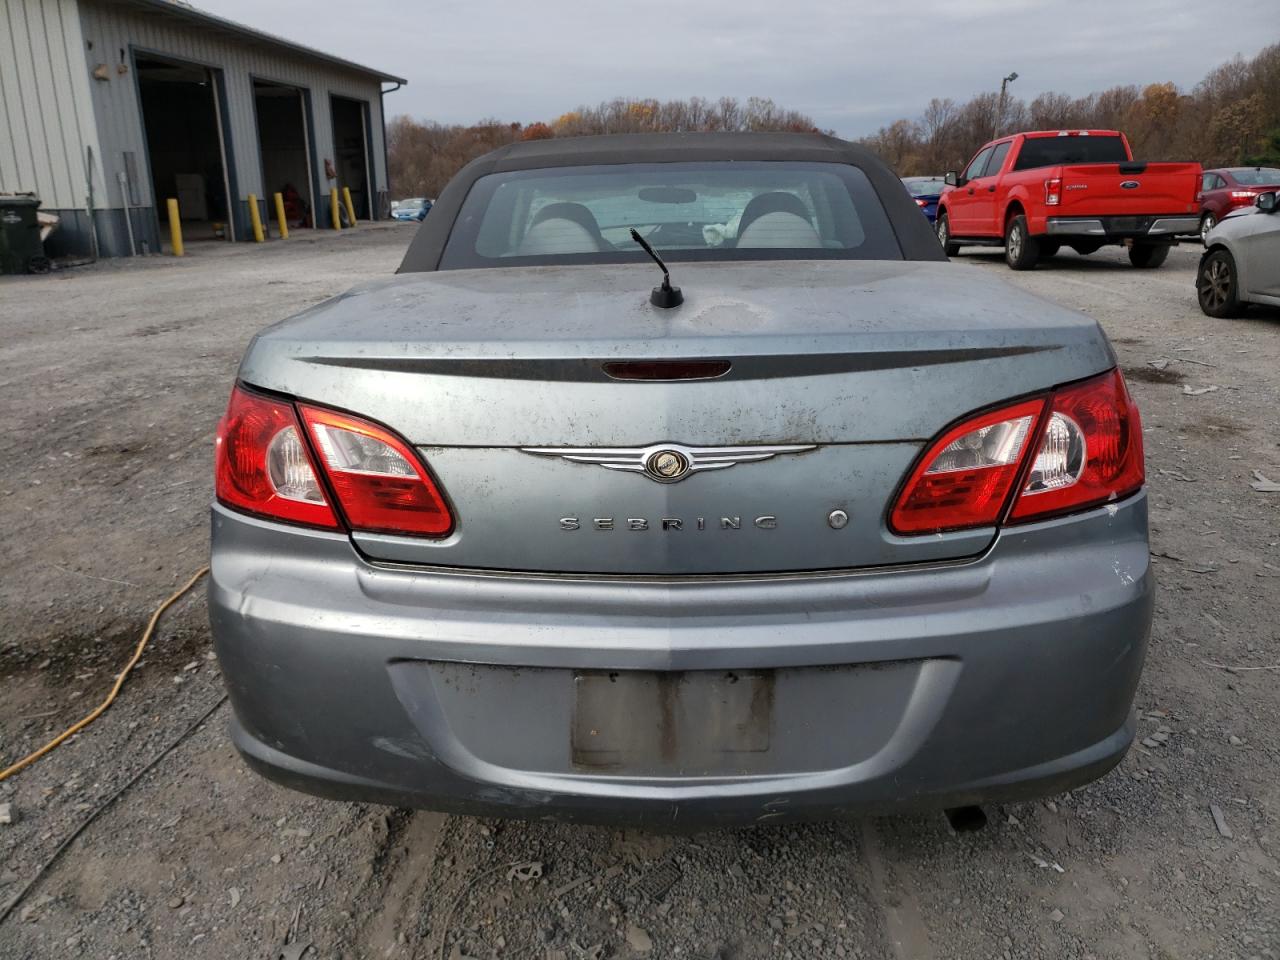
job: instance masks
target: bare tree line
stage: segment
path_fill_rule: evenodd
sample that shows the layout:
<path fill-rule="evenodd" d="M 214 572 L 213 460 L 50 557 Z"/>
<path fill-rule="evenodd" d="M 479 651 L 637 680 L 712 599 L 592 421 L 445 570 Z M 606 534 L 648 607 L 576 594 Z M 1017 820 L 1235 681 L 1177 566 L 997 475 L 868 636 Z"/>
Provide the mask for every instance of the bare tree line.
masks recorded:
<path fill-rule="evenodd" d="M 745 103 L 727 96 L 714 100 L 693 96 L 685 100 L 628 99 L 620 98 L 567 112 L 549 122 L 536 122 L 526 125 L 487 120 L 468 126 L 416 121 L 406 116 L 395 117 L 387 127 L 390 180 L 394 196 L 436 196 L 454 173 L 471 160 L 498 147 L 519 140 L 620 133 L 728 131 L 815 131 L 813 119 L 803 113 L 780 107 L 768 98 L 750 97 Z"/>
<path fill-rule="evenodd" d="M 933 98 L 916 120 L 901 119 L 860 140 L 902 175 L 935 174 L 962 167 L 979 147 L 995 135 L 1026 129 L 1100 128 L 1124 130 L 1138 158 L 1149 160 L 1197 160 L 1208 166 L 1254 163 L 1280 164 L 1280 43 L 1247 60 L 1238 56 L 1214 69 L 1187 94 L 1171 83 L 1118 86 L 1080 98 L 1049 91 L 1028 102 L 989 91 L 962 102 L 949 98 Z M 668 101 L 620 98 L 572 110 L 548 122 L 506 123 L 490 119 L 469 126 L 422 122 L 400 115 L 387 125 L 390 182 L 395 196 L 435 196 L 463 165 L 495 148 L 519 140 L 616 133 L 726 131 L 816 131 L 812 117 L 755 96 L 747 100 L 692 98 Z"/>
<path fill-rule="evenodd" d="M 1078 98 L 1055 92 L 1043 93 L 1029 102 L 1008 96 L 1002 106 L 998 92 L 982 93 L 962 103 L 949 98 L 931 100 L 917 120 L 900 119 L 861 141 L 903 176 L 934 174 L 962 168 L 982 144 L 999 135 L 1028 129 L 1119 129 L 1127 134 L 1137 158 L 1148 160 L 1198 160 L 1206 166 L 1280 163 L 1280 44 L 1275 44 L 1248 61 L 1238 56 L 1213 70 L 1187 94 L 1171 83 L 1119 86 Z"/>

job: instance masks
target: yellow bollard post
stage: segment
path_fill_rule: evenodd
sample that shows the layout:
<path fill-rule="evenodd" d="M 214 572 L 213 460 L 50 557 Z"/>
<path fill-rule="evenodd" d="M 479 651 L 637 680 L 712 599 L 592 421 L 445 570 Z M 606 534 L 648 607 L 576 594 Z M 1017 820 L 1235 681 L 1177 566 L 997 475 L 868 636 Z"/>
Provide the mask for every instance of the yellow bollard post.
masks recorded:
<path fill-rule="evenodd" d="M 274 202 L 279 228 L 281 239 L 287 239 L 289 234 L 282 194 L 277 191 L 274 195 Z"/>
<path fill-rule="evenodd" d="M 174 198 L 167 198 L 167 207 L 173 255 L 179 257 L 184 256 L 185 252 L 180 222 L 178 201 Z"/>
<path fill-rule="evenodd" d="M 344 186 L 342 189 L 345 207 L 347 212 L 349 224 L 353 227 L 356 222 L 356 218 L 351 195 L 349 188 Z"/>
<path fill-rule="evenodd" d="M 257 197 L 253 194 L 248 194 L 248 204 L 252 231 L 255 242 L 261 243 L 264 242 L 264 235 Z"/>
<path fill-rule="evenodd" d="M 337 187 L 333 187 L 330 193 L 330 203 L 331 225 L 335 231 L 340 231 L 341 227 L 339 209 L 339 203 Z"/>

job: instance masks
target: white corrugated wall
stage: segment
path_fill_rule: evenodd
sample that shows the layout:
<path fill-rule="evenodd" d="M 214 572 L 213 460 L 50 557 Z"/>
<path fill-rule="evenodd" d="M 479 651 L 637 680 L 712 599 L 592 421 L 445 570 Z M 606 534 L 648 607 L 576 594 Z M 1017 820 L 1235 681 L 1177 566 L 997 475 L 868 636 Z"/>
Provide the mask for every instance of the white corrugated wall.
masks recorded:
<path fill-rule="evenodd" d="M 137 153 L 140 178 L 145 180 L 145 142 L 136 80 L 132 70 L 132 51 L 155 53 L 221 70 L 225 82 L 227 115 L 223 119 L 235 172 L 237 200 L 243 200 L 248 193 L 263 194 L 260 159 L 252 81 L 255 77 L 308 89 L 311 97 L 315 164 L 334 157 L 329 98 L 332 94 L 368 102 L 373 146 L 370 157 L 375 192 L 387 189 L 379 81 L 375 78 L 264 45 L 256 45 L 166 16 L 146 15 L 99 0 L 83 0 L 80 4 L 83 39 L 93 47 L 86 54 L 86 74 L 98 63 L 107 65 L 108 81 L 90 81 L 109 182 L 114 183 L 117 171 L 123 169 L 123 152 Z M 150 183 L 140 183 L 137 191 L 144 206 L 154 204 Z M 120 205 L 119 197 L 112 197 L 114 207 Z"/>
<path fill-rule="evenodd" d="M 92 116 L 81 26 L 76 0 L 0 0 L 0 192 L 36 192 L 46 209 L 84 209 L 87 195 L 86 152 L 90 146 L 100 155 L 96 125 Z M 104 182 L 99 165 L 95 179 L 96 204 L 101 204 Z"/>

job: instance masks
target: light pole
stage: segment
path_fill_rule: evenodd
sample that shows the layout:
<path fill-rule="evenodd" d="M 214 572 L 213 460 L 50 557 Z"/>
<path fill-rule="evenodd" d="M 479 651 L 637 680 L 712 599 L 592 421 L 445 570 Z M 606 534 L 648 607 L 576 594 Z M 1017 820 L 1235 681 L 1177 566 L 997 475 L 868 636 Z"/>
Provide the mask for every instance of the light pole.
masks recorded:
<path fill-rule="evenodd" d="M 1002 79 L 997 116 L 995 122 L 993 133 L 993 139 L 998 137 L 1005 113 L 1005 109 L 1008 84 L 1018 79 L 1018 74 L 1015 70 Z"/>

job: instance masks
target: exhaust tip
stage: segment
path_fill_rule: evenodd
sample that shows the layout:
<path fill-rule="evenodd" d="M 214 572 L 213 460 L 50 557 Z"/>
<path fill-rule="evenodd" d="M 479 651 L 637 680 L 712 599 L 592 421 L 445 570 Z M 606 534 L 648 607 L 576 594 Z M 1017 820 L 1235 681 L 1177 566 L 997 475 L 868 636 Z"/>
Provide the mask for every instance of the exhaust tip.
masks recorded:
<path fill-rule="evenodd" d="M 988 818 L 981 806 L 972 805 L 946 809 L 945 814 L 951 826 L 957 833 L 976 832 L 987 826 Z"/>

